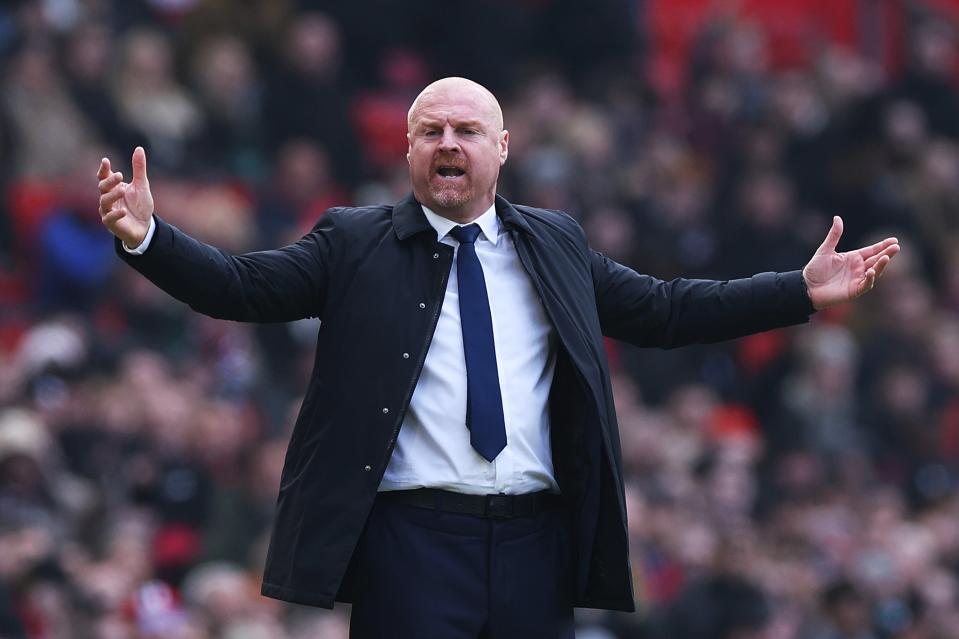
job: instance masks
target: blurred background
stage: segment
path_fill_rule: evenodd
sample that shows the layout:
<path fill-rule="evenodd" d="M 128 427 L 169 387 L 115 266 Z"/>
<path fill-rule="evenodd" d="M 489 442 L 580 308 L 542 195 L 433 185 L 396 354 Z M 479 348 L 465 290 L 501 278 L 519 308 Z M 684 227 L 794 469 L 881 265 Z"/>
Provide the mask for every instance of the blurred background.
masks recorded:
<path fill-rule="evenodd" d="M 128 175 L 133 146 L 146 146 L 159 214 L 188 232 L 234 252 L 279 246 L 305 233 L 328 206 L 393 202 L 408 192 L 404 115 L 413 97 L 431 80 L 455 73 L 483 82 L 500 97 L 513 144 L 499 190 L 512 201 L 568 211 L 583 223 L 596 249 L 653 276 L 725 278 L 802 267 L 824 236 L 833 213 L 845 217 L 842 251 L 895 233 L 905 249 L 865 300 L 817 315 L 810 324 L 713 346 L 666 352 L 609 345 L 625 457 L 637 614 L 578 611 L 580 639 L 943 639 L 959 637 L 959 113 L 956 0 L 490 0 L 482 3 L 372 0 L 6 0 L 0 14 L 0 637 L 297 639 L 347 637 L 348 608 L 330 612 L 282 604 L 257 595 L 284 450 L 311 364 L 317 324 L 246 325 L 210 320 L 171 300 L 114 257 L 111 237 L 99 223 L 94 172 L 105 154 Z"/>

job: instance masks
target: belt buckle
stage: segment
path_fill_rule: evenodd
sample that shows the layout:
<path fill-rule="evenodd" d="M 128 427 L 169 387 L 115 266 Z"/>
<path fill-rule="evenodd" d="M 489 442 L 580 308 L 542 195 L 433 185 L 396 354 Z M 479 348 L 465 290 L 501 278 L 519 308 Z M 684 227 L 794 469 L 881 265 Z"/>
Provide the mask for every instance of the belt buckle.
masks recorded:
<path fill-rule="evenodd" d="M 513 503 L 509 495 L 501 493 L 491 494 L 486 495 L 486 501 L 485 514 L 487 518 L 498 520 L 505 520 L 512 519 L 514 515 Z"/>

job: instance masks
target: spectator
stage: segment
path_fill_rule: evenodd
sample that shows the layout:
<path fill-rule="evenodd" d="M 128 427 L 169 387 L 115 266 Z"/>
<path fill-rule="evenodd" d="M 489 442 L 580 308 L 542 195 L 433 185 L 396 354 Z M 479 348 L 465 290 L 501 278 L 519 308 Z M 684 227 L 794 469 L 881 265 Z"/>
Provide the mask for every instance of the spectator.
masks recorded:
<path fill-rule="evenodd" d="M 175 77 L 172 45 L 163 33 L 141 28 L 126 35 L 120 52 L 122 63 L 114 90 L 122 119 L 147 139 L 153 155 L 157 158 L 159 166 L 174 170 L 191 168 L 187 147 L 199 137 L 205 125 L 202 112 L 195 98 Z"/>
<path fill-rule="evenodd" d="M 63 57 L 63 65 L 66 72 L 72 99 L 94 129 L 99 140 L 111 148 L 123 148 L 142 142 L 134 130 L 121 119 L 118 105 L 115 101 L 111 86 L 114 64 L 113 38 L 107 26 L 93 21 L 77 26 L 68 36 Z"/>
<path fill-rule="evenodd" d="M 52 51 L 39 42 L 26 42 L 10 61 L 10 69 L 4 85 L 2 106 L 10 120 L 14 147 L 17 161 L 10 165 L 16 176 L 34 178 L 61 177 L 73 167 L 72 160 L 94 140 L 90 126 L 72 100 L 65 88 Z"/>
<path fill-rule="evenodd" d="M 234 37 L 220 35 L 202 43 L 193 60 L 194 82 L 205 113 L 206 126 L 202 141 L 196 150 L 204 159 L 204 164 L 253 181 L 260 179 L 265 169 L 265 159 L 261 153 L 263 146 L 261 137 L 263 90 L 255 69 L 251 53 L 245 42 Z"/>
<path fill-rule="evenodd" d="M 265 125 L 268 134 L 276 148 L 296 138 L 304 138 L 323 147 L 330 156 L 335 157 L 334 172 L 337 180 L 349 187 L 355 186 L 362 177 L 362 157 L 348 109 L 349 103 L 344 94 L 343 87 L 349 86 L 342 76 L 342 53 L 339 29 L 325 14 L 308 13 L 294 17 L 281 43 L 274 72 L 270 76 L 265 107 Z"/>

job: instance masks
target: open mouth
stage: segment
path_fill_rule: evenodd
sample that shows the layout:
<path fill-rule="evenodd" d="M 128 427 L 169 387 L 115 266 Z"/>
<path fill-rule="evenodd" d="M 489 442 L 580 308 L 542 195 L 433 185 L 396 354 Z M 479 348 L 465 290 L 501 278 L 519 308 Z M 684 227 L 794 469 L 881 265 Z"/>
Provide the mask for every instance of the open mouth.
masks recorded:
<path fill-rule="evenodd" d="M 465 175 L 465 170 L 458 167 L 449 166 L 445 166 L 437 169 L 437 174 L 445 178 L 451 179 L 459 177 Z"/>

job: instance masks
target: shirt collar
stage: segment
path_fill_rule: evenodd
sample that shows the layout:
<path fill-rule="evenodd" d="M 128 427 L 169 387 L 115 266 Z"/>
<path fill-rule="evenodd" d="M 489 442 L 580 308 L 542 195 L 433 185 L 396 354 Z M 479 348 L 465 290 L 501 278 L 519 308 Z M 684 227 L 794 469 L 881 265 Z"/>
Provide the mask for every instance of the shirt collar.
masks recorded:
<path fill-rule="evenodd" d="M 495 245 L 497 245 L 500 228 L 500 222 L 495 210 L 495 203 L 479 217 L 472 222 L 476 224 L 480 227 L 482 234 L 489 242 Z M 424 205 L 421 205 L 427 220 L 436 231 L 438 240 L 442 240 L 455 227 L 459 225 L 458 223 L 441 216 L 428 208 Z"/>

